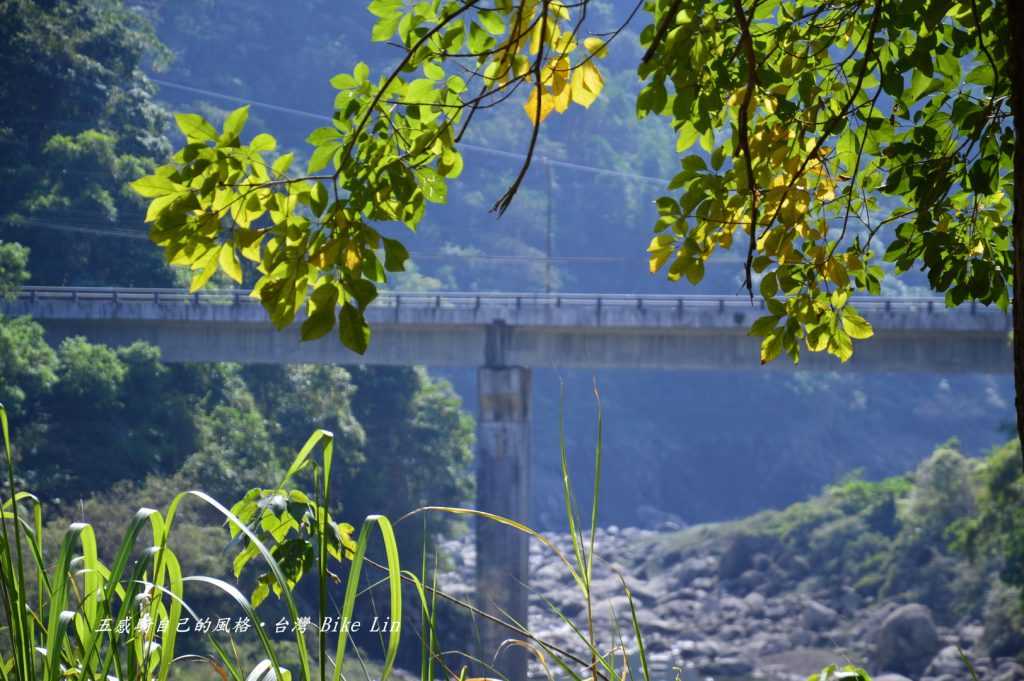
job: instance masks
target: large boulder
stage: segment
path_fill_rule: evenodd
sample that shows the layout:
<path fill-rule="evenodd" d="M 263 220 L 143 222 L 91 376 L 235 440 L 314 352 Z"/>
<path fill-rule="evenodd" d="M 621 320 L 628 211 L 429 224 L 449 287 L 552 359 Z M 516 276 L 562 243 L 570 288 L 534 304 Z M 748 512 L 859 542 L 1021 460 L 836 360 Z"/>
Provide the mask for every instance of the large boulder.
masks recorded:
<path fill-rule="evenodd" d="M 875 664 L 880 671 L 895 672 L 916 678 L 920 676 L 939 650 L 941 646 L 930 610 L 922 604 L 909 604 L 896 609 L 884 620 L 876 638 Z"/>
<path fill-rule="evenodd" d="M 837 619 L 837 615 L 836 611 L 814 600 L 808 600 L 804 606 L 802 614 L 802 621 L 805 628 L 813 632 L 820 634 L 834 626 Z"/>

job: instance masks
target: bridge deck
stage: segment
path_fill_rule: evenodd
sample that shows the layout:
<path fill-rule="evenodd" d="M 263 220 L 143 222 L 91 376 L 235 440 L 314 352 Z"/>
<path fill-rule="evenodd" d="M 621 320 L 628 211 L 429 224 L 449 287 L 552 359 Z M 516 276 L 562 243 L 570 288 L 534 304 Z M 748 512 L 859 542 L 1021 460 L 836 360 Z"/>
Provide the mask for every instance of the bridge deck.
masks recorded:
<path fill-rule="evenodd" d="M 244 291 L 211 291 L 193 295 L 177 289 L 138 289 L 27 287 L 16 301 L 3 305 L 6 315 L 30 314 L 44 325 L 52 341 L 76 334 L 118 346 L 140 339 L 159 345 L 167 361 L 225 361 L 275 363 L 307 362 L 445 366 L 618 367 L 681 369 L 720 369 L 757 367 L 759 340 L 745 335 L 751 321 L 764 314 L 763 304 L 738 296 L 694 296 L 480 293 L 382 293 L 366 313 L 374 333 L 369 352 L 363 358 L 344 349 L 333 334 L 314 342 L 299 343 L 297 326 L 278 333 L 269 323 L 261 306 Z M 1009 316 L 994 308 L 969 305 L 950 310 L 937 298 L 864 298 L 855 304 L 876 329 L 876 338 L 857 345 L 855 358 L 845 366 L 822 354 L 803 353 L 802 368 L 895 371 L 969 371 L 997 373 L 1010 371 Z M 775 362 L 771 368 L 784 368 L 787 362 Z"/>

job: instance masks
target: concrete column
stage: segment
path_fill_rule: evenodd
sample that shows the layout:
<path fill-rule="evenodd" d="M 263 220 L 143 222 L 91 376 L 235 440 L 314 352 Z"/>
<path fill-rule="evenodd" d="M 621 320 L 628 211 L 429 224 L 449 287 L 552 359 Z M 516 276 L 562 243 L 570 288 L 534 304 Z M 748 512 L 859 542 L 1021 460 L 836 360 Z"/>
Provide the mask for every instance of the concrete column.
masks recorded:
<path fill-rule="evenodd" d="M 529 369 L 516 367 L 485 367 L 478 370 L 479 412 L 477 442 L 477 509 L 524 522 L 528 522 L 528 503 L 530 492 L 530 440 L 529 415 L 531 374 Z M 476 544 L 476 576 L 477 608 L 502 618 L 511 617 L 523 626 L 527 626 L 529 542 L 526 535 L 510 528 L 481 518 L 477 521 Z M 479 636 L 476 657 L 490 664 L 502 641 L 513 637 L 511 631 L 489 621 L 477 619 Z M 503 649 L 495 667 L 511 681 L 525 681 L 527 669 L 526 651 L 516 645 Z M 478 676 L 494 676 L 491 672 L 481 669 Z"/>

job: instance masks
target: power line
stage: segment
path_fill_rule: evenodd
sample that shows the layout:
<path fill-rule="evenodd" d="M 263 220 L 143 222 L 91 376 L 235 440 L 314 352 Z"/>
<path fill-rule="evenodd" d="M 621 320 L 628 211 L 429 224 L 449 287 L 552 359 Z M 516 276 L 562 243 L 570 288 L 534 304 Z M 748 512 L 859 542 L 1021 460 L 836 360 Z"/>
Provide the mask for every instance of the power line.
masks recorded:
<path fill-rule="evenodd" d="M 450 253 L 436 253 L 418 254 L 411 256 L 411 260 L 473 260 L 509 262 L 595 263 L 639 262 L 643 257 L 607 256 L 554 256 L 550 257 L 514 254 Z M 102 228 L 63 224 L 27 218 L 19 220 L 17 224 L 65 231 L 94 234 L 95 235 L 150 240 L 146 234 L 128 229 Z M 715 258 L 718 263 L 728 263 L 741 262 L 742 258 Z"/>
<path fill-rule="evenodd" d="M 218 98 L 228 101 L 260 107 L 265 109 L 309 118 L 320 121 L 333 122 L 332 118 L 324 115 L 274 104 L 194 87 L 157 78 L 150 77 L 151 81 L 160 86 L 200 95 Z M 559 160 L 544 156 L 535 156 L 533 160 L 542 164 L 596 174 L 608 175 L 626 179 L 657 183 L 663 185 L 670 183 L 667 179 Z M 460 143 L 459 147 L 475 152 L 520 160 L 526 160 L 526 154 L 498 149 L 469 143 Z"/>
<path fill-rule="evenodd" d="M 72 232 L 85 233 L 103 236 L 149 240 L 148 234 L 128 229 L 100 228 L 51 222 L 29 218 L 23 218 L 12 224 L 16 226 L 30 226 Z M 411 259 L 452 259 L 520 262 L 544 262 L 546 258 L 539 256 L 508 254 L 450 253 L 418 254 Z M 551 262 L 591 262 L 596 263 L 635 260 L 630 258 L 611 256 L 553 256 Z"/>
<path fill-rule="evenodd" d="M 470 260 L 515 263 L 576 263 L 605 264 L 643 261 L 643 257 L 607 256 L 555 256 L 549 257 L 515 254 L 443 253 L 413 254 L 411 260 Z M 148 235 L 142 232 L 130 229 L 110 227 L 103 228 L 46 221 L 32 218 L 21 218 L 15 223 L 7 223 L 14 226 L 25 226 L 101 236 L 135 239 L 149 241 Z M 717 258 L 716 262 L 723 263 L 741 262 L 741 258 Z"/>

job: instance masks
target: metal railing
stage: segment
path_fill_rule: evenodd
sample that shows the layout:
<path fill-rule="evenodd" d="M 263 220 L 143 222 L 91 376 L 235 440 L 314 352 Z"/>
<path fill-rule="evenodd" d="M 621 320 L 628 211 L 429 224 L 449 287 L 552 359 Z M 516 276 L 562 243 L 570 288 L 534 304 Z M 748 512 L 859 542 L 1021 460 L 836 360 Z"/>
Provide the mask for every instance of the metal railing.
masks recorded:
<path fill-rule="evenodd" d="M 765 308 L 764 301 L 756 297 L 753 302 L 747 296 L 731 295 L 588 294 L 574 293 L 438 292 L 382 291 L 372 305 L 380 307 L 429 307 L 467 309 L 498 306 L 514 307 L 623 308 L 651 309 L 688 308 L 746 311 Z M 236 289 L 206 290 L 194 294 L 182 289 L 160 288 L 25 286 L 19 293 L 19 300 L 31 302 L 56 301 L 173 304 L 225 304 L 240 305 L 259 304 L 259 300 L 250 296 L 250 290 Z M 947 310 L 943 298 L 934 297 L 857 297 L 853 300 L 859 309 L 867 311 L 920 311 L 941 312 Z M 972 303 L 959 309 L 974 313 L 979 307 Z"/>

